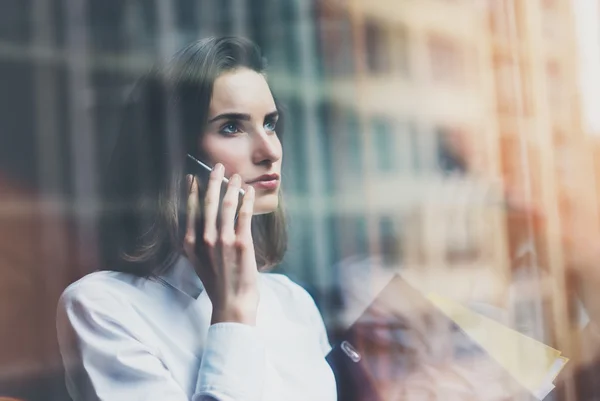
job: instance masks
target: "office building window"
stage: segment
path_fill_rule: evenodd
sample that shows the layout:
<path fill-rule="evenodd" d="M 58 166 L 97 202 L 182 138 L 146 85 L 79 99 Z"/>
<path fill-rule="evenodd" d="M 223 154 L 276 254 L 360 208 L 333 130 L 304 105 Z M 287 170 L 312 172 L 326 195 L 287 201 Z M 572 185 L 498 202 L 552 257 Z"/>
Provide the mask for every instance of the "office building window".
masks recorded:
<path fill-rule="evenodd" d="M 252 7 L 248 7 L 248 21 L 249 33 L 252 39 L 260 46 L 264 52 L 268 43 L 269 34 L 268 29 L 270 26 L 267 22 L 273 11 L 269 8 L 265 9 L 265 0 L 254 0 Z"/>
<path fill-rule="evenodd" d="M 365 24 L 365 49 L 367 61 L 367 68 L 370 73 L 378 74 L 381 73 L 387 73 L 391 70 L 390 66 L 391 62 L 389 40 L 388 32 L 385 27 L 381 22 L 373 20 L 368 20 Z"/>
<path fill-rule="evenodd" d="M 354 221 L 355 242 L 355 254 L 360 255 L 365 255 L 369 254 L 369 236 L 367 222 L 365 215 L 361 215 L 354 217 Z"/>
<path fill-rule="evenodd" d="M 305 213 L 294 221 L 298 235 L 298 243 L 290 245 L 298 247 L 301 251 L 299 252 L 300 256 L 300 264 L 297 268 L 302 272 L 301 274 L 307 281 L 315 283 L 318 274 L 316 270 L 318 267 L 316 262 L 317 260 L 316 250 L 314 238 L 314 218 L 306 213 Z"/>
<path fill-rule="evenodd" d="M 475 262 L 480 255 L 481 248 L 480 243 L 480 239 L 476 230 L 476 223 L 475 219 L 481 216 L 475 216 L 472 211 L 464 206 L 460 206 L 455 210 L 450 210 L 446 216 L 444 223 L 446 232 L 446 261 L 451 264 L 457 264 Z"/>
<path fill-rule="evenodd" d="M 456 84 L 461 84 L 465 82 L 465 65 L 464 54 L 461 48 L 450 39 L 440 36 L 435 35 L 430 37 L 428 43 L 430 58 L 430 63 L 433 82 Z"/>
<path fill-rule="evenodd" d="M 7 41 L 15 43 L 27 43 L 31 38 L 31 24 L 35 23 L 30 16 L 32 8 L 34 2 L 31 0 L 12 0 L 3 2 L 2 12 L 0 14 L 0 38 Z"/>
<path fill-rule="evenodd" d="M 113 52 L 125 50 L 128 44 L 132 45 L 134 41 L 131 36 L 140 33 L 139 29 L 134 29 L 134 25 L 139 19 L 139 5 L 136 3 L 128 3 L 112 0 L 100 2 L 90 2 L 88 10 L 89 14 L 90 42 L 90 47 L 92 51 L 105 52 L 109 51 Z M 110 25 L 106 24 L 107 19 L 112 22 Z M 125 23 L 131 27 L 126 30 Z"/>
<path fill-rule="evenodd" d="M 315 19 L 318 28 L 316 37 L 317 41 L 316 46 L 319 50 L 320 57 L 319 58 L 321 73 L 326 76 L 338 77 L 343 76 L 345 77 L 350 76 L 354 73 L 354 48 L 352 27 L 348 16 L 346 12 L 336 8 L 330 4 L 326 5 L 319 1 L 315 10 L 316 14 Z"/>
<path fill-rule="evenodd" d="M 398 142 L 396 162 L 398 166 L 398 170 L 404 173 L 409 173 L 419 171 L 421 161 L 420 154 L 419 139 L 417 133 L 415 123 L 405 121 L 397 124 L 397 132 L 396 139 Z"/>
<path fill-rule="evenodd" d="M 465 139 L 463 135 L 459 131 L 443 127 L 436 128 L 437 144 L 437 150 L 438 168 L 445 173 L 451 173 L 466 174 L 468 167 L 468 161 L 466 157 L 464 143 Z"/>
<path fill-rule="evenodd" d="M 346 109 L 344 115 L 346 131 L 343 133 L 346 137 L 346 154 L 347 159 L 346 164 L 349 171 L 359 175 L 363 172 L 363 148 L 362 143 L 360 122 L 355 111 L 351 109 Z"/>
<path fill-rule="evenodd" d="M 413 172 L 417 172 L 420 171 L 422 167 L 421 148 L 419 138 L 419 134 L 417 126 L 414 122 L 408 123 L 408 134 L 410 145 L 410 157 Z"/>
<path fill-rule="evenodd" d="M 401 239 L 399 237 L 395 222 L 393 218 L 389 216 L 381 216 L 378 222 L 379 234 L 379 243 L 380 253 L 385 264 L 389 266 L 390 265 L 398 266 L 402 261 Z"/>
<path fill-rule="evenodd" d="M 341 232 L 342 222 L 340 216 L 335 214 L 331 214 L 326 217 L 327 227 L 327 237 L 328 241 L 329 257 L 328 266 L 332 266 L 336 264 L 341 258 Z"/>
<path fill-rule="evenodd" d="M 410 52 L 410 43 L 408 30 L 406 26 L 401 25 L 399 26 L 395 26 L 392 31 L 393 33 L 391 40 L 392 44 L 393 66 L 394 71 L 404 76 L 410 75 L 410 60 L 409 56 Z"/>
<path fill-rule="evenodd" d="M 230 35 L 235 33 L 233 27 L 232 3 L 232 0 L 218 0 L 216 3 L 217 6 L 215 11 L 215 15 L 217 23 L 214 26 L 217 31 L 219 35 Z"/>
<path fill-rule="evenodd" d="M 297 33 L 299 23 L 297 5 L 295 1 L 283 1 L 281 4 L 281 14 L 280 23 L 282 26 L 284 40 L 282 44 L 286 62 L 286 67 L 288 72 L 297 74 L 300 70 L 300 61 L 298 53 L 300 51 L 301 43 Z"/>
<path fill-rule="evenodd" d="M 335 110 L 332 104 L 326 101 L 323 101 L 318 105 L 317 116 L 319 141 L 321 145 L 323 159 L 323 166 L 325 167 L 324 176 L 324 184 L 325 186 L 324 191 L 327 195 L 333 193 L 335 188 L 337 187 L 335 178 L 336 158 L 333 153 L 335 150 L 335 133 L 334 131 L 337 127 L 334 120 L 335 116 Z"/>
<path fill-rule="evenodd" d="M 384 118 L 376 118 L 372 120 L 372 136 L 375 147 L 375 161 L 377 169 L 382 172 L 394 172 L 396 165 L 396 148 L 394 127 L 390 121 Z"/>
<path fill-rule="evenodd" d="M 197 17 L 199 13 L 198 9 L 199 5 L 197 1 L 193 0 L 177 0 L 175 3 L 175 9 L 177 24 L 186 40 L 193 40 L 192 38 L 198 34 L 198 24 Z"/>
<path fill-rule="evenodd" d="M 286 176 L 290 178 L 289 188 L 293 191 L 300 194 L 305 194 L 309 191 L 308 184 L 308 166 L 310 162 L 307 158 L 305 125 L 306 123 L 306 108 L 304 102 L 295 97 L 287 101 L 286 126 L 286 134 L 283 139 L 283 144 L 286 154 L 283 165 Z"/>

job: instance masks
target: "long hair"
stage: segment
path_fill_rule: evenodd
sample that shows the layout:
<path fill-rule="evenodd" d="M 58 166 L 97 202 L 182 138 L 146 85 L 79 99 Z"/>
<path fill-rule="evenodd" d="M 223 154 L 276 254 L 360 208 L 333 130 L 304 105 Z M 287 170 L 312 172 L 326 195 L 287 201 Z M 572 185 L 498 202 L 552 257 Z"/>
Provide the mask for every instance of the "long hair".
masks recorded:
<path fill-rule="evenodd" d="M 240 68 L 246 68 L 264 74 L 267 67 L 259 48 L 247 39 L 231 37 L 205 39 L 192 43 L 178 52 L 164 65 L 154 68 L 138 80 L 124 107 L 119 135 L 103 180 L 103 211 L 100 222 L 102 269 L 122 271 L 145 277 L 165 272 L 183 251 L 183 239 L 186 227 L 185 213 L 188 190 L 185 177 L 186 153 L 196 154 L 200 136 L 205 131 L 214 82 L 223 73 Z M 252 231 L 258 268 L 263 270 L 278 264 L 283 258 L 287 244 L 287 237 L 281 192 L 279 205 L 275 212 L 254 216 L 252 220 Z M 283 109 L 276 101 L 280 117 L 276 132 L 281 141 L 284 130 Z"/>

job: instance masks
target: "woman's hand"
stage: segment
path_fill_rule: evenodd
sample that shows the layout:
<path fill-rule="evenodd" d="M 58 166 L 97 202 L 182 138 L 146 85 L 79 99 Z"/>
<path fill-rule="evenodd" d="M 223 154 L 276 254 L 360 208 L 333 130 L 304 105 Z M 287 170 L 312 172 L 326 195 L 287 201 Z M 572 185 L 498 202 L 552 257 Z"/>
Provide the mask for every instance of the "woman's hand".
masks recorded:
<path fill-rule="evenodd" d="M 195 177 L 188 176 L 190 190 L 188 198 L 186 234 L 184 240 L 184 249 L 187 256 L 194 265 L 197 273 L 203 283 L 213 307 L 211 324 L 222 322 L 237 322 L 251 325 L 255 325 L 259 296 L 257 282 L 258 274 L 251 231 L 251 222 L 254 204 L 254 188 L 248 187 L 245 193 L 236 223 L 236 216 L 241 178 L 236 174 L 230 180 L 220 209 L 220 194 L 224 171 L 222 164 L 217 164 L 210 175 L 204 203 L 204 226 L 202 235 L 198 238 L 196 228 L 199 211 L 198 182 Z M 199 258 L 196 250 L 198 244 L 206 250 L 206 258 Z M 202 241 L 201 245 L 196 243 Z"/>

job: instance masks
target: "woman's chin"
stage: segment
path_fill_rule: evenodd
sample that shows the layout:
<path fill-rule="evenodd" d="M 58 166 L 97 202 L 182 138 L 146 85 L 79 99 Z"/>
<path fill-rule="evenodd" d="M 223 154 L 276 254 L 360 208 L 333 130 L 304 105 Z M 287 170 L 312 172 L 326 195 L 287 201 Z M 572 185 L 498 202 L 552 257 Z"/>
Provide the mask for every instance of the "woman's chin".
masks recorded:
<path fill-rule="evenodd" d="M 277 194 L 267 195 L 255 198 L 254 209 L 254 215 L 266 214 L 274 212 L 277 209 L 279 201 Z"/>

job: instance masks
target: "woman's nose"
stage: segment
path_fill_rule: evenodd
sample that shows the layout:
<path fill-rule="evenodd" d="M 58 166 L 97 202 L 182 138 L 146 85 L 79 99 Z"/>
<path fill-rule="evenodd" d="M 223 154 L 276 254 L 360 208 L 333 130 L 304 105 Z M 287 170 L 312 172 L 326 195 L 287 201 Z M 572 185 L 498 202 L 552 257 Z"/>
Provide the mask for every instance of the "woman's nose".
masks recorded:
<path fill-rule="evenodd" d="M 278 161 L 281 157 L 282 149 L 279 137 L 273 132 L 268 132 L 262 129 L 253 136 L 253 148 L 254 146 L 253 156 L 254 162 L 257 164 L 268 162 L 272 163 Z"/>

